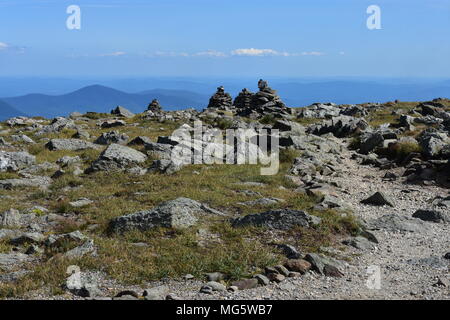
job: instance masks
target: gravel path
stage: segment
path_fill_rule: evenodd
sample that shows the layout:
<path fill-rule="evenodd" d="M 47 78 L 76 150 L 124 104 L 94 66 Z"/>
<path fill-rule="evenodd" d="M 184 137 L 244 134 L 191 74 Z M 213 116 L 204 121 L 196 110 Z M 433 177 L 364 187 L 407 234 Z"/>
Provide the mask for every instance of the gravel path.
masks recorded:
<path fill-rule="evenodd" d="M 235 300 L 246 299 L 297 299 L 301 300 L 308 299 L 450 299 L 449 260 L 442 258 L 450 249 L 450 224 L 423 222 L 423 232 L 405 232 L 382 230 L 373 231 L 379 242 L 373 250 L 360 250 L 352 247 L 342 246 L 342 252 L 334 252 L 342 256 L 351 257 L 344 270 L 345 275 L 341 278 L 324 277 L 312 272 L 298 278 L 289 278 L 279 284 L 272 284 L 254 289 L 236 292 L 215 292 L 211 294 L 203 294 L 198 291 L 206 283 L 196 280 L 177 281 L 173 280 L 148 283 L 148 288 L 164 284 L 170 288 L 170 292 L 177 298 L 201 300 L 210 299 Z M 383 177 L 386 171 L 359 165 L 347 154 L 344 160 L 343 175 L 331 179 L 340 185 L 339 197 L 352 206 L 356 215 L 366 223 L 387 214 L 410 216 L 418 209 L 430 208 L 431 201 L 437 196 L 447 197 L 450 192 L 446 189 L 430 186 L 406 185 L 399 181 L 384 181 Z M 141 294 L 142 287 L 122 286 L 98 273 L 90 273 L 107 296 L 112 296 L 120 290 L 131 289 Z M 378 207 L 360 204 L 361 201 L 377 191 L 383 191 L 395 201 L 395 207 Z M 372 266 L 380 269 L 380 288 L 368 288 L 367 283 L 370 276 L 367 269 Z M 69 294 L 52 299 L 76 298 Z M 447 286 L 437 285 L 438 279 L 447 284 Z M 49 298 L 39 294 L 33 298 Z"/>

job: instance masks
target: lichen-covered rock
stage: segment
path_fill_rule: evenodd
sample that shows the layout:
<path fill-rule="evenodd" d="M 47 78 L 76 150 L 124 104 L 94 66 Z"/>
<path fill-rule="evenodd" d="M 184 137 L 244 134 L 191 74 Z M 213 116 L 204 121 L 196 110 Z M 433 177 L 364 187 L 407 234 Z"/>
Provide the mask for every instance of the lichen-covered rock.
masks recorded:
<path fill-rule="evenodd" d="M 36 160 L 35 156 L 31 155 L 26 152 L 8 152 L 0 151 L 0 172 L 9 171 L 17 171 L 19 170 L 35 164 Z"/>
<path fill-rule="evenodd" d="M 182 229 L 195 225 L 201 216 L 216 215 L 222 215 L 222 213 L 196 201 L 186 198 L 177 198 L 177 199 L 165 202 L 152 209 L 139 212 L 119 217 L 112 220 L 109 225 L 110 231 L 120 233 L 132 230 L 137 230 L 144 231 L 159 227 Z"/>
<path fill-rule="evenodd" d="M 0 189 L 5 189 L 10 190 L 17 187 L 37 187 L 43 189 L 47 188 L 52 182 L 52 178 L 45 176 L 31 176 L 27 178 L 10 179 L 0 180 Z"/>
<path fill-rule="evenodd" d="M 111 114 L 118 116 L 127 118 L 131 118 L 134 117 L 134 113 L 133 113 L 127 109 L 121 106 L 117 106 L 116 108 L 111 111 Z"/>
<path fill-rule="evenodd" d="M 86 170 L 86 173 L 89 173 L 97 171 L 112 171 L 121 170 L 135 166 L 139 165 L 147 160 L 147 156 L 144 154 L 134 149 L 124 146 L 116 144 L 111 144 L 108 148 L 101 153 L 98 159 L 91 164 L 91 167 Z"/>
<path fill-rule="evenodd" d="M 318 224 L 322 221 L 319 217 L 313 216 L 303 211 L 284 209 L 272 210 L 262 213 L 249 215 L 235 219 L 232 222 L 233 227 L 252 226 L 265 227 L 271 229 L 287 230 L 297 226 L 306 227 L 310 227 Z"/>
<path fill-rule="evenodd" d="M 112 132 L 102 133 L 94 142 L 95 144 L 106 145 L 113 144 L 111 143 L 122 144 L 126 144 L 129 138 L 129 136 L 125 134 L 123 134 L 117 131 L 110 131 Z"/>
<path fill-rule="evenodd" d="M 96 145 L 90 142 L 78 139 L 51 139 L 46 145 L 46 146 L 49 150 L 56 151 L 60 150 L 71 151 L 79 151 L 84 150 L 93 149 L 97 148 Z"/>

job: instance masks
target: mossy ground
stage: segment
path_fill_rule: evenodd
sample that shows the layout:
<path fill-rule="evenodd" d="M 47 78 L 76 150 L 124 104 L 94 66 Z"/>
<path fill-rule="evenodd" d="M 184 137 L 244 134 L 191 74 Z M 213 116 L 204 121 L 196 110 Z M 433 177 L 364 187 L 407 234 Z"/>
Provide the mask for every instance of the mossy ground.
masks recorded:
<path fill-rule="evenodd" d="M 65 223 L 54 232 L 62 233 L 79 230 L 93 239 L 98 249 L 98 255 L 71 261 L 54 256 L 52 260 L 46 255 L 40 256 L 41 262 L 28 266 L 32 272 L 13 285 L 0 284 L 0 297 L 20 296 L 32 290 L 47 286 L 53 294 L 62 293 L 61 288 L 67 276 L 66 270 L 69 265 L 78 265 L 84 270 L 97 270 L 105 272 L 111 278 L 130 284 L 139 284 L 163 278 L 178 278 L 188 273 L 200 278 L 206 272 L 224 272 L 233 280 L 252 275 L 267 266 L 282 262 L 284 258 L 273 246 L 274 242 L 290 243 L 304 252 L 319 251 L 322 246 L 334 245 L 337 238 L 358 232 L 358 224 L 352 215 L 343 215 L 334 211 L 313 211 L 316 199 L 295 190 L 296 186 L 284 177 L 298 153 L 287 149 L 280 154 L 281 162 L 280 172 L 273 176 L 262 176 L 258 165 L 190 165 L 173 175 L 148 174 L 137 176 L 121 172 L 75 176 L 67 174 L 55 180 L 47 191 L 36 188 L 22 188 L 18 190 L 0 190 L 0 212 L 13 208 L 23 210 L 39 205 L 47 208 L 52 212 L 74 217 L 77 223 Z M 132 232 L 121 235 L 112 235 L 107 233 L 108 224 L 111 219 L 122 215 L 152 208 L 160 203 L 180 197 L 187 197 L 206 204 L 213 208 L 226 212 L 228 216 L 212 217 L 201 221 L 200 225 L 184 230 L 159 229 L 146 232 Z M 232 228 L 230 218 L 275 209 L 287 208 L 307 211 L 323 218 L 323 223 L 315 229 L 296 228 L 285 232 L 272 232 L 259 228 Z M 77 152 L 59 151 L 49 151 L 44 146 L 47 139 L 57 137 L 53 135 L 31 136 L 37 143 L 28 147 L 29 152 L 36 156 L 38 163 L 53 162 L 65 155 L 82 157 L 82 169 L 87 167 L 99 154 L 102 150 L 90 150 Z M 126 134 L 132 139 L 137 136 L 146 136 L 155 141 L 158 136 L 168 135 L 182 123 L 170 122 L 161 123 L 137 118 L 126 120 L 129 125 L 113 129 Z M 249 190 L 260 193 L 262 197 L 273 197 L 285 200 L 273 206 L 246 206 L 238 203 L 261 198 L 257 196 L 247 196 L 242 190 Z M 112 129 L 102 129 L 93 121 L 83 123 L 87 132 L 94 138 Z M 68 202 L 88 197 L 94 203 L 81 208 L 72 208 Z M 8 252 L 12 247 L 3 241 L 0 245 L 0 252 Z M 15 173 L 1 173 L 1 179 L 17 177 Z M 244 185 L 243 182 L 259 182 L 265 184 L 260 186 Z M 63 132 L 62 137 L 70 137 L 76 132 L 69 130 Z M 142 242 L 146 246 L 138 246 L 134 244 Z"/>

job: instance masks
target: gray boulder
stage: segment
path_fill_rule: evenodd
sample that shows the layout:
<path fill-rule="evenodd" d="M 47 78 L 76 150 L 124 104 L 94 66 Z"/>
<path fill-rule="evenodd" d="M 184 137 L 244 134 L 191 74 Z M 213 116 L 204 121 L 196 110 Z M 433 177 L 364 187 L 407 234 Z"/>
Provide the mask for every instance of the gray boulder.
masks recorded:
<path fill-rule="evenodd" d="M 172 147 L 171 145 L 158 143 L 149 142 L 144 144 L 146 151 L 149 156 L 155 157 L 159 159 L 165 159 L 170 160 L 171 158 L 171 153 Z"/>
<path fill-rule="evenodd" d="M 66 280 L 65 286 L 64 286 L 66 290 L 77 296 L 86 298 L 91 297 L 100 297 L 104 295 L 99 289 L 97 285 L 93 280 L 85 278 L 81 272 L 75 272 L 69 276 Z"/>
<path fill-rule="evenodd" d="M 342 277 L 343 275 L 342 269 L 344 268 L 343 263 L 339 261 L 332 258 L 317 254 L 310 253 L 305 256 L 305 260 L 311 263 L 313 270 L 322 275 L 336 277 Z"/>
<path fill-rule="evenodd" d="M 362 135 L 361 137 L 361 141 L 359 151 L 362 154 L 367 154 L 372 151 L 383 143 L 384 139 L 381 133 L 376 132 L 374 133 L 367 133 Z"/>
<path fill-rule="evenodd" d="M 334 117 L 330 120 L 320 124 L 316 125 L 310 127 L 308 131 L 313 134 L 320 135 L 331 133 L 337 137 L 345 137 L 350 135 L 358 131 L 362 131 L 366 130 L 369 126 L 367 122 L 362 118 L 358 118 L 347 116 L 340 115 L 342 116 Z"/>
<path fill-rule="evenodd" d="M 439 223 L 450 223 L 450 215 L 444 212 L 443 212 L 436 210 L 424 210 L 420 209 L 422 210 L 418 210 L 412 215 L 414 218 L 418 218 L 424 221 Z"/>
<path fill-rule="evenodd" d="M 429 229 L 423 221 L 411 217 L 396 215 L 398 214 L 388 214 L 376 219 L 369 222 L 367 226 L 369 230 L 378 230 L 382 229 L 390 231 L 411 232 L 427 232 Z"/>
<path fill-rule="evenodd" d="M 26 152 L 8 152 L 0 151 L 0 172 L 9 171 L 17 171 L 21 169 L 25 168 L 36 163 L 36 157 Z"/>
<path fill-rule="evenodd" d="M 138 136 L 128 143 L 128 145 L 132 146 L 133 145 L 144 145 L 148 143 L 151 143 L 151 139 L 145 136 Z"/>
<path fill-rule="evenodd" d="M 12 141 L 21 143 L 22 142 L 28 144 L 35 144 L 35 143 L 31 138 L 24 134 L 19 134 L 21 135 L 12 135 L 11 137 Z"/>
<path fill-rule="evenodd" d="M 429 129 L 422 132 L 418 138 L 419 143 L 423 150 L 423 153 L 429 157 L 434 157 L 438 156 L 441 151 L 446 145 L 450 143 L 450 140 L 446 134 Z"/>
<path fill-rule="evenodd" d="M 118 116 L 127 118 L 131 118 L 135 116 L 136 115 L 127 109 L 121 106 L 117 106 L 116 108 L 111 111 L 111 114 Z"/>
<path fill-rule="evenodd" d="M 108 148 L 101 153 L 98 159 L 91 164 L 91 167 L 86 170 L 87 173 L 98 171 L 109 171 L 122 170 L 131 167 L 136 166 L 146 161 L 147 157 L 146 155 L 134 149 L 124 146 L 116 144 L 111 144 Z"/>
<path fill-rule="evenodd" d="M 47 188 L 51 183 L 52 179 L 48 177 L 44 176 L 32 176 L 28 178 L 14 179 L 10 179 L 0 180 L 0 189 L 5 189 L 10 190 L 19 187 L 37 187 L 43 189 Z"/>
<path fill-rule="evenodd" d="M 165 202 L 152 209 L 139 212 L 132 214 L 126 215 L 113 219 L 110 223 L 109 228 L 111 232 L 121 233 L 126 231 L 135 230 L 146 231 L 158 227 L 181 229 L 187 228 L 196 224 L 200 217 L 211 215 L 222 215 L 222 213 L 196 201 L 186 198 L 177 198 L 177 199 Z"/>
<path fill-rule="evenodd" d="M 74 122 L 73 120 L 62 117 L 58 117 L 54 119 L 53 119 L 50 125 L 45 126 L 36 134 L 39 135 L 50 133 L 56 133 L 60 132 L 65 129 L 76 129 L 77 127 Z"/>
<path fill-rule="evenodd" d="M 109 120 L 105 121 L 100 124 L 101 128 L 112 128 L 121 126 L 125 126 L 126 124 L 126 122 L 122 120 Z"/>
<path fill-rule="evenodd" d="M 56 151 L 60 150 L 71 151 L 80 151 L 89 149 L 93 149 L 97 148 L 96 145 L 90 142 L 82 140 L 76 139 L 51 139 L 46 145 L 46 146 L 49 150 Z"/>
<path fill-rule="evenodd" d="M 148 170 L 148 172 L 155 172 L 159 173 L 168 174 L 169 175 L 179 171 L 182 167 L 182 165 L 174 163 L 172 160 L 163 159 L 161 160 L 154 160 L 151 167 Z"/>
<path fill-rule="evenodd" d="M 108 145 L 113 143 L 122 144 L 126 144 L 129 138 L 127 134 L 121 134 L 120 132 L 116 131 L 110 131 L 112 132 L 104 133 L 93 142 L 96 144 L 104 145 Z"/>
<path fill-rule="evenodd" d="M 368 198 L 361 201 L 362 204 L 365 204 L 379 206 L 385 206 L 385 205 L 389 206 L 394 207 L 394 203 L 393 202 L 387 195 L 382 192 L 377 192 Z"/>
<path fill-rule="evenodd" d="M 19 228 L 24 227 L 29 225 L 34 221 L 36 217 L 34 213 L 26 214 L 21 214 L 18 210 L 12 209 L 10 209 L 0 214 L 0 227 L 2 227 L 9 228 L 7 227 L 15 228 Z"/>
<path fill-rule="evenodd" d="M 345 240 L 342 243 L 348 246 L 351 246 L 358 249 L 363 250 L 371 250 L 375 248 L 375 244 L 367 239 L 367 238 L 359 236 L 360 237 L 357 237 Z"/>
<path fill-rule="evenodd" d="M 254 226 L 265 227 L 270 229 L 287 230 L 297 226 L 308 227 L 319 224 L 321 221 L 320 217 L 313 216 L 303 211 L 284 209 L 279 210 L 272 210 L 257 214 L 252 214 L 232 220 L 232 227 Z"/>

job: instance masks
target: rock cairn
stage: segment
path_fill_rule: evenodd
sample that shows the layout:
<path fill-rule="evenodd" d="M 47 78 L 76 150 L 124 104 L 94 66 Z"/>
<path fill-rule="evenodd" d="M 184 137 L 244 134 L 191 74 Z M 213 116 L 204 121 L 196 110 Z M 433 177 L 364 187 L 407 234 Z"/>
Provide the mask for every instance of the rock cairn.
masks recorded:
<path fill-rule="evenodd" d="M 217 92 L 210 98 L 209 102 L 208 109 L 225 110 L 231 110 L 233 106 L 233 103 L 232 98 L 230 94 L 226 92 L 223 86 L 221 86 L 217 88 Z"/>
<path fill-rule="evenodd" d="M 162 107 L 160 105 L 159 101 L 156 99 L 154 99 L 148 106 L 147 110 L 149 111 L 156 112 L 160 112 L 162 111 Z"/>
<path fill-rule="evenodd" d="M 250 106 L 238 111 L 238 116 L 244 116 L 252 118 L 259 118 L 267 115 L 271 115 L 277 118 L 287 118 L 291 116 L 289 110 L 278 95 L 276 90 L 270 88 L 267 81 L 261 79 L 258 83 L 259 92 L 252 95 L 251 99 Z"/>
<path fill-rule="evenodd" d="M 246 88 L 244 88 L 235 99 L 233 104 L 235 108 L 240 109 L 247 109 L 251 108 L 251 105 L 254 94 Z"/>

